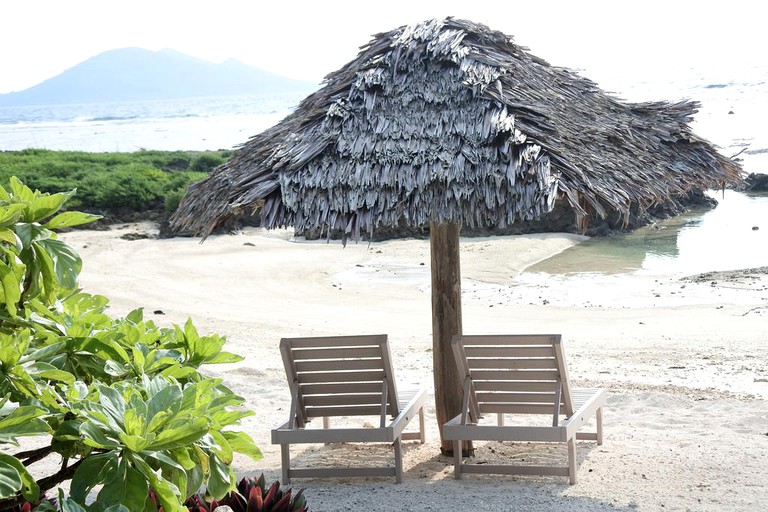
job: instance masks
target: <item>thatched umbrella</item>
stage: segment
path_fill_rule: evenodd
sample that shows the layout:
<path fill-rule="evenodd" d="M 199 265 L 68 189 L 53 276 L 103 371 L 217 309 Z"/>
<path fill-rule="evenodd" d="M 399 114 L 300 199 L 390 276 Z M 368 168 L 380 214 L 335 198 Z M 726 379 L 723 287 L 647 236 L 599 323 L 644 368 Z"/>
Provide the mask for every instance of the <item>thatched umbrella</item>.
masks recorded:
<path fill-rule="evenodd" d="M 459 410 L 461 391 L 449 346 L 451 336 L 461 332 L 459 236 L 460 226 L 503 228 L 518 221 L 540 219 L 560 199 L 572 207 L 578 223 L 618 210 L 626 219 L 632 207 L 644 208 L 691 190 L 740 180 L 740 165 L 718 153 L 712 145 L 692 133 L 689 124 L 698 106 L 695 102 L 624 103 L 602 92 L 596 84 L 567 69 L 552 66 L 512 42 L 512 37 L 471 22 L 449 18 L 406 26 L 375 36 L 353 61 L 327 77 L 322 88 L 305 99 L 292 114 L 273 127 L 253 137 L 207 179 L 192 185 L 172 219 L 172 228 L 207 236 L 218 226 L 242 215 L 259 213 L 266 228 L 293 226 L 300 232 L 337 233 L 354 240 L 381 227 L 430 226 L 431 249 L 434 363 L 437 419 L 440 425 Z M 443 452 L 451 452 L 451 443 L 443 442 Z"/>

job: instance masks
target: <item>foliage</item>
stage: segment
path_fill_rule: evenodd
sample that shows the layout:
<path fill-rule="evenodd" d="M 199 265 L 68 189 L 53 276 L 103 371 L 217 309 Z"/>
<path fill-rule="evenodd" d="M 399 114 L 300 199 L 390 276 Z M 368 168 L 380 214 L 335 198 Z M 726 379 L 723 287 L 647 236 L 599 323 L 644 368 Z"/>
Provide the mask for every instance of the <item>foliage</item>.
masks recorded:
<path fill-rule="evenodd" d="M 189 184 L 205 177 L 209 171 L 230 157 L 230 151 L 183 152 L 179 151 L 140 151 L 132 153 L 95 153 L 26 149 L 28 150 L 0 152 L 0 182 L 6 182 L 14 175 L 32 188 L 54 192 L 64 192 L 77 189 L 77 196 L 70 199 L 68 206 L 85 210 L 106 212 L 118 210 L 143 211 L 162 208 L 177 203 Z M 168 201 L 171 196 L 179 198 Z"/>
<path fill-rule="evenodd" d="M 305 512 L 309 510 L 306 504 L 306 500 L 303 495 L 303 490 L 298 491 L 295 496 L 292 496 L 292 489 L 281 491 L 280 484 L 277 480 L 267 488 L 263 473 L 258 479 L 250 478 L 241 480 L 237 486 L 237 490 L 229 493 L 220 500 L 207 499 L 205 495 L 196 494 L 187 499 L 184 504 L 190 512 L 211 512 L 222 506 L 229 506 L 233 512 Z"/>
<path fill-rule="evenodd" d="M 160 327 L 145 319 L 140 308 L 117 320 L 106 314 L 109 302 L 105 297 L 87 294 L 76 287 L 82 262 L 76 252 L 58 238 L 54 230 L 89 222 L 97 216 L 71 211 L 59 212 L 73 192 L 39 193 L 11 177 L 9 189 L 0 189 L 0 428 L 0 510 L 40 501 L 41 493 L 71 478 L 69 497 L 59 492 L 58 506 L 63 510 L 114 511 L 120 503 L 135 511 L 158 509 L 149 498 L 151 492 L 166 511 L 186 511 L 181 502 L 204 484 L 214 498 L 221 498 L 236 486 L 231 463 L 235 451 L 259 460 L 261 453 L 246 433 L 232 428 L 252 413 L 242 407 L 244 401 L 218 379 L 207 377 L 199 371 L 201 365 L 239 361 L 240 357 L 223 350 L 225 339 L 217 335 L 201 336 L 189 319 L 183 326 Z M 64 461 L 58 473 L 36 481 L 28 471 L 27 465 L 56 454 Z M 19 446 L 19 437 L 42 436 L 46 441 L 45 447 L 11 454 L 5 449 Z M 96 495 L 94 503 L 85 503 L 90 492 Z"/>

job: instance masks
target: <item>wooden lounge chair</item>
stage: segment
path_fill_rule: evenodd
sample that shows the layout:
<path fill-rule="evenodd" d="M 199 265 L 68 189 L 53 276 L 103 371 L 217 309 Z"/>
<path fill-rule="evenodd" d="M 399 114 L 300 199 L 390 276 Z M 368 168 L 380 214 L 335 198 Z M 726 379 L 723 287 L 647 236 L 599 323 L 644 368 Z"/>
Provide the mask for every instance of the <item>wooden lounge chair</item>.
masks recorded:
<path fill-rule="evenodd" d="M 290 483 L 292 478 L 319 477 L 393 476 L 399 484 L 402 479 L 401 439 L 417 439 L 424 444 L 424 408 L 426 393 L 422 389 L 406 395 L 398 395 L 392 368 L 387 335 L 351 336 L 300 338 L 283 338 L 280 345 L 291 394 L 290 416 L 288 421 L 272 431 L 272 443 L 281 445 L 283 483 Z M 395 467 L 336 467 L 294 469 L 290 467 L 290 445 L 300 443 L 336 443 L 341 442 L 374 442 L 394 444 Z M 369 428 L 361 426 L 348 426 L 330 427 L 329 417 L 347 418 L 360 416 L 375 417 L 376 426 Z M 419 431 L 404 433 L 405 426 L 419 413 Z M 307 422 L 316 417 L 323 417 L 323 428 L 307 428 Z"/>
<path fill-rule="evenodd" d="M 464 387 L 462 413 L 443 425 L 443 437 L 454 441 L 455 478 L 460 479 L 463 473 L 524 474 L 569 476 L 571 485 L 577 483 L 575 439 L 596 440 L 598 445 L 602 444 L 602 408 L 606 399 L 605 389 L 573 389 L 570 385 L 560 335 L 481 335 L 477 336 L 454 336 L 452 346 Z M 462 441 L 482 440 L 567 443 L 568 465 L 563 467 L 524 465 L 497 465 L 464 463 L 462 455 Z M 505 414 L 544 415 L 549 417 L 545 424 L 530 424 L 536 416 L 517 417 L 530 421 L 505 426 Z M 591 417 L 596 417 L 596 432 L 578 432 Z M 488 414 L 497 414 L 498 424 L 478 424 L 482 417 Z"/>

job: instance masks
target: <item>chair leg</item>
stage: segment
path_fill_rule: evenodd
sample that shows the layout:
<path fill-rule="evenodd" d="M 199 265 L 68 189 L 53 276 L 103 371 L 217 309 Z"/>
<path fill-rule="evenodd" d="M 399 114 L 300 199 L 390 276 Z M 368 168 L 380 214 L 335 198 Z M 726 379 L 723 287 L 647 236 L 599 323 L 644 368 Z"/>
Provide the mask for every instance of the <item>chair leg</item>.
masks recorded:
<path fill-rule="evenodd" d="M 454 452 L 454 473 L 456 481 L 462 479 L 461 465 L 462 467 L 462 440 L 454 440 L 453 446 Z"/>
<path fill-rule="evenodd" d="M 597 442 L 598 446 L 603 444 L 603 414 L 602 407 L 597 409 L 596 416 L 596 424 Z"/>
<path fill-rule="evenodd" d="M 576 467 L 576 448 L 575 437 L 571 437 L 573 438 L 568 439 L 567 445 L 568 453 L 568 469 L 570 480 L 570 484 L 577 484 Z"/>
<path fill-rule="evenodd" d="M 282 475 L 282 484 L 290 484 L 290 453 L 288 444 L 281 444 Z"/>
<path fill-rule="evenodd" d="M 419 424 L 420 440 L 420 444 L 424 444 L 425 442 L 425 420 L 424 407 L 422 406 L 419 410 Z"/>
<path fill-rule="evenodd" d="M 402 452 L 401 439 L 402 438 L 398 437 L 393 444 L 394 448 L 395 456 L 395 479 L 398 484 L 402 482 Z"/>

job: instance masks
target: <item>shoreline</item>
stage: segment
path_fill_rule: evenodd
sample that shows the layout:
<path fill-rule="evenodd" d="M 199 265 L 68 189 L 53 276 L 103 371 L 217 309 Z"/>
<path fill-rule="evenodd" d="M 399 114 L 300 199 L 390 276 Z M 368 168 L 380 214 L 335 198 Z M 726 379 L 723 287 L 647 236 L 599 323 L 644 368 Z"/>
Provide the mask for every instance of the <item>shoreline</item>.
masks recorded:
<path fill-rule="evenodd" d="M 136 307 L 144 307 L 145 317 L 165 326 L 192 318 L 199 330 L 227 336 L 227 350 L 246 356 L 236 365 L 209 366 L 207 370 L 244 397 L 255 415 L 242 423 L 265 455 L 259 463 L 237 458 L 238 477 L 264 473 L 268 481 L 280 479 L 280 448 L 270 444 L 270 430 L 286 419 L 289 401 L 288 387 L 277 347 L 280 337 L 388 333 L 399 386 L 428 388 L 426 445 L 405 442 L 403 485 L 379 478 L 361 479 L 296 480 L 291 487 L 304 489 L 311 511 L 368 508 L 376 510 L 549 510 L 562 507 L 579 510 L 751 510 L 764 500 L 764 462 L 768 456 L 768 361 L 768 335 L 764 327 L 768 309 L 768 274 L 759 274 L 733 288 L 728 280 L 681 281 L 679 276 L 612 275 L 602 279 L 567 276 L 530 276 L 522 270 L 579 242 L 571 234 L 557 234 L 461 239 L 464 333 L 562 332 L 573 385 L 607 387 L 610 396 L 605 412 L 605 445 L 578 443 L 579 483 L 570 487 L 564 479 L 544 477 L 469 476 L 460 482 L 453 479 L 452 460 L 441 456 L 433 400 L 428 240 L 405 240 L 352 244 L 291 241 L 291 232 L 249 228 L 236 235 L 214 235 L 201 245 L 198 239 L 121 239 L 127 232 L 154 232 L 153 224 L 126 224 L 107 231 L 74 231 L 60 235 L 83 256 L 82 288 L 110 298 L 112 316 L 123 316 Z M 389 457 L 388 447 L 353 445 L 295 447 L 294 454 L 300 464 Z M 491 461 L 501 453 L 560 461 L 561 447 L 478 443 L 478 460 Z"/>

